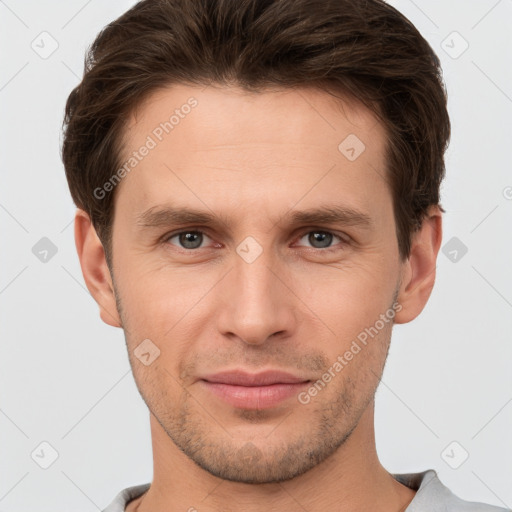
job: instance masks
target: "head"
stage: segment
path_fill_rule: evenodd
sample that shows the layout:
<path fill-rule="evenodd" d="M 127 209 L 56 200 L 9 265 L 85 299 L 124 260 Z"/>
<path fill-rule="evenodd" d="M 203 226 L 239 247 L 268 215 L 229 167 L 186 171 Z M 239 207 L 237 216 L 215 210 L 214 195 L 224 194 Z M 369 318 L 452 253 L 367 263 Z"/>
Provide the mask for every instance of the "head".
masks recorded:
<path fill-rule="evenodd" d="M 304 473 L 330 456 L 348 439 L 371 408 L 389 346 L 393 324 L 409 322 L 421 313 L 434 285 L 436 256 L 441 242 L 441 208 L 439 194 L 450 127 L 438 58 L 416 29 L 397 10 L 379 0 L 365 2 L 293 0 L 155 1 L 142 1 L 99 33 L 88 53 L 83 80 L 71 93 L 66 104 L 63 159 L 71 194 L 77 206 L 75 237 L 84 277 L 106 323 L 123 328 L 136 383 L 155 420 L 180 450 L 208 472 L 226 479 L 256 483 L 285 480 Z M 215 372 L 236 369 L 256 374 L 264 369 L 287 371 L 305 382 L 295 395 L 268 407 L 227 403 L 204 382 Z"/>

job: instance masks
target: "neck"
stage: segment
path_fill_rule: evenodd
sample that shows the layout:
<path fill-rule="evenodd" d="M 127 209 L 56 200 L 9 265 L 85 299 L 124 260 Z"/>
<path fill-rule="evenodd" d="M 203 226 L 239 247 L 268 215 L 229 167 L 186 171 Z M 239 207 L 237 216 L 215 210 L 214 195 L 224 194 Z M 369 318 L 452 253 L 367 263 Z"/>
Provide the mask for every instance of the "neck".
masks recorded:
<path fill-rule="evenodd" d="M 399 512 L 405 510 L 416 493 L 395 480 L 379 462 L 376 451 L 374 430 L 373 401 L 364 412 L 357 426 L 349 437 L 333 455 L 304 474 L 287 481 L 265 484 L 248 484 L 223 480 L 212 475 L 198 466 L 177 448 L 155 418 L 151 414 L 151 426 L 154 462 L 154 477 L 150 489 L 141 498 L 131 502 L 126 512 L 155 512 L 193 511 L 210 512 L 243 510 L 249 512 L 265 510 L 269 512 L 305 510 L 309 512 L 319 512 L 327 509 L 345 512 L 376 509 L 385 512 Z"/>

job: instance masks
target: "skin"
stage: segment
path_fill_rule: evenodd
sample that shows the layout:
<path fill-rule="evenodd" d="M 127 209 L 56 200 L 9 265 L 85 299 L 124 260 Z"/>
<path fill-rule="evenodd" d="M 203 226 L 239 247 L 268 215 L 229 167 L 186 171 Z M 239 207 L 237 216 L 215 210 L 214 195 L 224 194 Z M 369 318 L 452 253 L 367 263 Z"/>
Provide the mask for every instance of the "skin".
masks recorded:
<path fill-rule="evenodd" d="M 269 409 L 239 409 L 211 394 L 199 380 L 205 374 L 238 367 L 252 373 L 265 369 L 280 369 L 316 382 L 359 335 L 392 308 L 395 323 L 407 323 L 420 315 L 434 286 L 436 262 L 442 236 L 442 213 L 433 205 L 419 230 L 415 233 L 409 258 L 400 260 L 390 191 L 385 180 L 385 131 L 373 114 L 362 105 L 310 88 L 246 92 L 236 87 L 175 85 L 152 94 L 133 114 L 124 133 L 124 158 L 142 145 L 158 124 L 193 96 L 199 103 L 121 182 L 116 189 L 113 229 L 113 274 L 109 271 L 102 246 L 86 212 L 78 209 L 75 221 L 76 245 L 86 285 L 99 306 L 102 320 L 112 326 L 124 328 L 130 361 L 137 386 L 150 411 L 154 472 L 150 491 L 129 504 L 127 510 L 143 512 L 198 511 L 315 511 L 405 510 L 416 492 L 395 481 L 380 463 L 376 452 L 374 428 L 374 395 L 383 371 L 391 337 L 392 322 L 388 322 L 307 405 L 292 397 Z M 152 206 L 167 204 L 200 209 L 222 217 L 216 225 L 167 225 L 153 228 L 137 226 L 137 216 Z M 290 225 L 286 214 L 327 204 L 345 205 L 369 215 L 371 227 L 344 224 Z M 349 161 L 337 147 L 350 134 L 355 134 L 367 147 L 355 161 Z M 263 252 L 250 264 L 235 251 L 248 235 L 256 239 Z M 146 367 L 133 352 L 147 338 L 160 349 L 160 355 Z M 185 248 L 175 233 L 202 230 L 196 249 Z M 324 246 L 309 235 L 318 231 L 335 235 Z"/>

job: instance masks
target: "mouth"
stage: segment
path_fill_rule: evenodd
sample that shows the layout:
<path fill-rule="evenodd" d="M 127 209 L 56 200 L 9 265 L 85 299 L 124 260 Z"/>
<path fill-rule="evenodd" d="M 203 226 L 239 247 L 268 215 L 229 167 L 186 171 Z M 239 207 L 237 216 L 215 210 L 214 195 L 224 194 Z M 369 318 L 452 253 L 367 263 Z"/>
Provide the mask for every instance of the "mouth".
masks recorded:
<path fill-rule="evenodd" d="M 310 383 L 310 379 L 296 376 L 287 372 L 271 370 L 253 374 L 238 370 L 215 373 L 204 377 L 200 381 L 207 391 L 220 398 L 232 406 L 243 409 L 265 409 L 270 408 L 298 394 L 302 389 Z"/>

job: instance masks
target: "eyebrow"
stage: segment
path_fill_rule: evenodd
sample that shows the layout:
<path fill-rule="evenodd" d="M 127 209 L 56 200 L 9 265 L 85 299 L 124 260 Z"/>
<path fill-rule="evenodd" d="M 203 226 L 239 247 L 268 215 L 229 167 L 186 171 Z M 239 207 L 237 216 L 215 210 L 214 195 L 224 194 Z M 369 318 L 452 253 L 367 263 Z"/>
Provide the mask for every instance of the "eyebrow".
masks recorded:
<path fill-rule="evenodd" d="M 371 216 L 366 213 L 347 206 L 337 205 L 324 205 L 313 209 L 303 210 L 291 210 L 279 219 L 278 224 L 287 219 L 291 225 L 302 224 L 339 224 L 370 229 L 374 226 Z M 228 224 L 227 218 L 223 216 L 218 216 L 210 212 L 181 207 L 163 206 L 153 206 L 136 217 L 136 225 L 145 228 L 155 228 L 167 226 L 187 224 L 203 224 L 207 225 Z"/>

